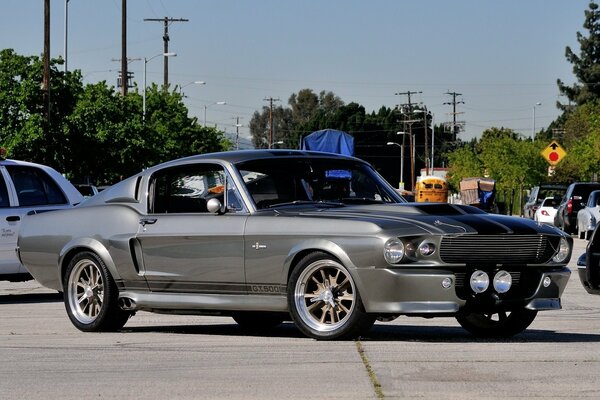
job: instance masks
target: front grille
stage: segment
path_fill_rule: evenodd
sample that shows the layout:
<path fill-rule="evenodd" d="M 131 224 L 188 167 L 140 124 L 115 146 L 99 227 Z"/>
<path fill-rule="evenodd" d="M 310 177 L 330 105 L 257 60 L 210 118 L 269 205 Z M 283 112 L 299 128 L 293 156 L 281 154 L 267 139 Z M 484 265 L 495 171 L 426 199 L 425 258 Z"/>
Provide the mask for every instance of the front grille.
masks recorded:
<path fill-rule="evenodd" d="M 472 263 L 499 264 L 536 264 L 548 262 L 558 248 L 560 238 L 556 236 L 534 235 L 463 235 L 461 236 L 446 236 L 442 238 L 440 249 L 440 256 L 443 262 L 467 264 Z"/>

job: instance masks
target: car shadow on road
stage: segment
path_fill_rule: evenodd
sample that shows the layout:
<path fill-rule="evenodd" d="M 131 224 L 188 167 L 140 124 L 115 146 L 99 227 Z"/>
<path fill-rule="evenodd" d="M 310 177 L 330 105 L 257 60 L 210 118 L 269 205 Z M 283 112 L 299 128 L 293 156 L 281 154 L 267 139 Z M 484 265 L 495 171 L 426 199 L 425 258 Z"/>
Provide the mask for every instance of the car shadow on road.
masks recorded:
<path fill-rule="evenodd" d="M 600 343 L 600 334 L 573 333 L 531 329 L 510 338 L 502 339 L 490 339 L 478 338 L 472 335 L 459 326 L 455 327 L 441 326 L 395 325 L 377 324 L 359 339 L 364 342 L 413 342 L 472 343 L 583 343 L 587 342 Z M 241 327 L 232 321 L 231 323 L 207 325 L 184 325 L 162 326 L 124 327 L 122 332 L 147 332 L 177 334 L 188 334 L 224 336 L 240 336 L 274 338 L 304 338 L 308 340 L 312 340 L 304 335 L 290 322 L 284 323 L 275 328 L 258 330 L 250 330 Z"/>
<path fill-rule="evenodd" d="M 63 301 L 63 297 L 62 293 L 56 292 L 54 293 L 36 293 L 18 294 L 14 294 L 0 295 L 0 304 L 9 304 L 32 303 L 44 303 L 61 302 Z"/>
<path fill-rule="evenodd" d="M 377 342 L 396 341 L 434 342 L 455 343 L 485 342 L 496 343 L 581 343 L 585 342 L 600 343 L 600 334 L 594 334 L 571 332 L 559 332 L 551 330 L 532 329 L 528 329 L 521 333 L 509 338 L 479 338 L 474 336 L 459 326 L 454 327 L 444 326 L 391 325 L 377 325 L 360 340 Z"/>

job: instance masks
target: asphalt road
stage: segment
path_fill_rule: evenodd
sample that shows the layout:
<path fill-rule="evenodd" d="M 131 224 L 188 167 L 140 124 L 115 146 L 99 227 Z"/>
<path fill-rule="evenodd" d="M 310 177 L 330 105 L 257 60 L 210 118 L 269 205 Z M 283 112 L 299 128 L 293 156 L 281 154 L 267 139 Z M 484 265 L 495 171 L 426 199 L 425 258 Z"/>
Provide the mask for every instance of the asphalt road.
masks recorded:
<path fill-rule="evenodd" d="M 451 318 L 426 319 L 401 317 L 390 323 L 377 323 L 368 336 L 359 341 L 321 342 L 303 337 L 290 322 L 266 334 L 246 334 L 230 318 L 162 315 L 141 312 L 129 321 L 121 333 L 81 333 L 70 324 L 59 296 L 33 282 L 19 283 L 0 282 L 0 399 L 275 399 L 369 399 L 381 397 L 397 399 L 525 399 L 538 398 L 551 399 L 600 398 L 600 348 L 600 297 L 588 295 L 580 285 L 574 261 L 584 250 L 585 242 L 575 238 L 576 246 L 571 266 L 573 273 L 563 299 L 563 310 L 542 312 L 527 331 L 509 340 L 479 340 L 469 335 Z"/>

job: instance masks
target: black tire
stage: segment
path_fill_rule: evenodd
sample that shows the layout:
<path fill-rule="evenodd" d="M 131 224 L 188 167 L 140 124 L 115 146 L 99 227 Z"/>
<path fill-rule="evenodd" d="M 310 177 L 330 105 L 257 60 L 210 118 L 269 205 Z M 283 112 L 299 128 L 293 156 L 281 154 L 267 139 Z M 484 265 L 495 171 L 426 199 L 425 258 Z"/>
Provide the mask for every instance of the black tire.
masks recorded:
<path fill-rule="evenodd" d="M 269 312 L 239 312 L 232 315 L 232 317 L 239 326 L 243 329 L 251 331 L 264 331 L 276 327 L 289 318 L 286 314 Z"/>
<path fill-rule="evenodd" d="M 118 299 L 118 289 L 104 262 L 95 254 L 91 252 L 81 252 L 70 261 L 63 279 L 64 301 L 67 313 L 73 325 L 82 331 L 90 332 L 107 331 L 115 331 L 123 327 L 133 313 L 120 309 L 117 303 Z"/>
<path fill-rule="evenodd" d="M 577 223 L 577 234 L 579 239 L 584 239 L 586 234 L 586 232 L 579 229 L 579 225 Z"/>
<path fill-rule="evenodd" d="M 507 338 L 515 335 L 525 330 L 534 320 L 538 311 L 523 309 L 513 310 L 513 311 L 489 313 L 461 313 L 456 316 L 456 319 L 463 328 L 476 336 L 484 338 Z"/>
<path fill-rule="evenodd" d="M 294 268 L 289 278 L 287 291 L 288 305 L 292 319 L 296 325 L 305 335 L 320 340 L 329 340 L 354 338 L 368 331 L 374 323 L 376 317 L 365 312 L 359 292 L 348 269 L 332 256 L 321 252 L 314 252 L 304 257 Z"/>

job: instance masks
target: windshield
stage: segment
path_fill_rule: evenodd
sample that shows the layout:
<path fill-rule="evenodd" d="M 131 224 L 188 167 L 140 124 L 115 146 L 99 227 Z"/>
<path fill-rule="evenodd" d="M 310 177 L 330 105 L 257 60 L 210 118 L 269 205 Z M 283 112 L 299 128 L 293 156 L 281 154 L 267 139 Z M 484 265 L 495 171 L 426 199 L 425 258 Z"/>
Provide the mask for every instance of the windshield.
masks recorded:
<path fill-rule="evenodd" d="M 243 179 L 249 193 L 258 209 L 262 209 L 277 206 L 312 203 L 334 205 L 357 204 L 396 203 L 404 202 L 403 198 L 396 193 L 394 189 L 367 164 L 351 160 L 341 159 L 319 158 L 308 159 L 304 158 L 276 158 L 278 159 L 255 160 L 244 162 L 237 165 L 238 170 Z"/>

